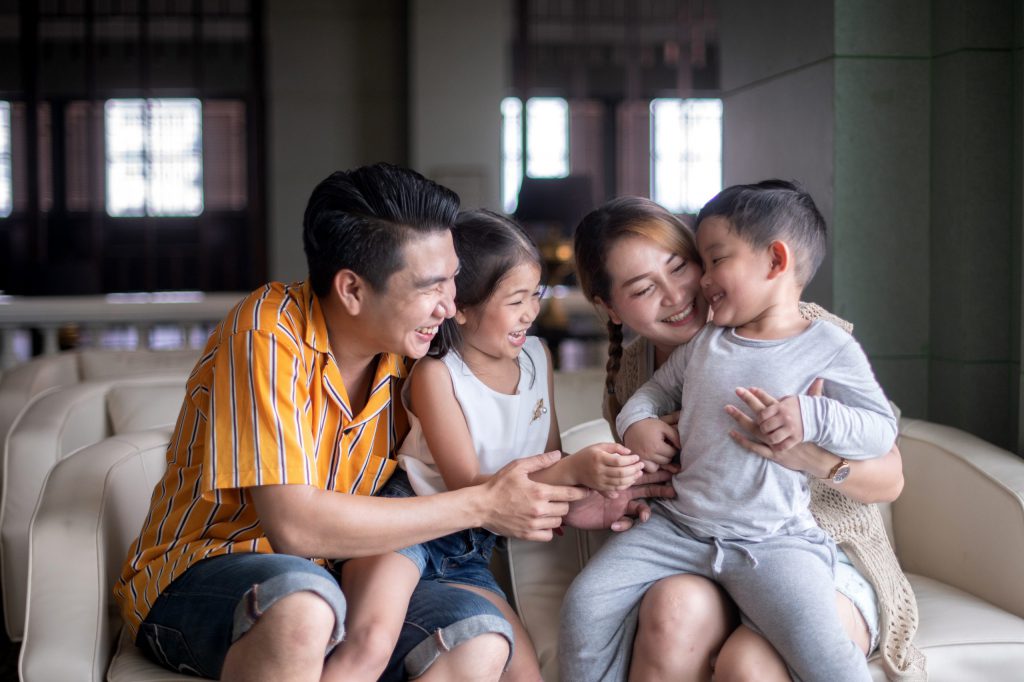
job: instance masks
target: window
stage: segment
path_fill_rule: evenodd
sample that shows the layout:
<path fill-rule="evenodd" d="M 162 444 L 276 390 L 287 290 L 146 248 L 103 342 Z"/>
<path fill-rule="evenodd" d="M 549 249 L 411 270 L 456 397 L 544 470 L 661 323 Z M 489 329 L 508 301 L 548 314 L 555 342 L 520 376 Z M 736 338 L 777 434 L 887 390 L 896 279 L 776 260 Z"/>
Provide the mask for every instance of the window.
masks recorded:
<path fill-rule="evenodd" d="M 567 101 L 561 98 L 545 97 L 527 99 L 525 121 L 521 99 L 509 97 L 502 100 L 502 200 L 505 211 L 511 213 L 515 210 L 524 167 L 523 143 L 523 124 L 526 128 L 525 173 L 531 177 L 566 177 L 569 173 L 569 110 Z"/>
<path fill-rule="evenodd" d="M 653 199 L 671 211 L 695 213 L 722 188 L 722 102 L 718 99 L 654 99 L 651 104 L 651 190 Z"/>
<path fill-rule="evenodd" d="M 202 147 L 202 106 L 198 99 L 113 99 L 106 102 L 104 115 L 106 148 L 107 212 L 114 217 L 143 216 L 196 216 L 203 212 Z"/>
<path fill-rule="evenodd" d="M 11 152 L 11 108 L 9 102 L 3 101 L 0 105 L 0 217 L 6 217 L 11 214 L 13 206 L 12 171 Z"/>

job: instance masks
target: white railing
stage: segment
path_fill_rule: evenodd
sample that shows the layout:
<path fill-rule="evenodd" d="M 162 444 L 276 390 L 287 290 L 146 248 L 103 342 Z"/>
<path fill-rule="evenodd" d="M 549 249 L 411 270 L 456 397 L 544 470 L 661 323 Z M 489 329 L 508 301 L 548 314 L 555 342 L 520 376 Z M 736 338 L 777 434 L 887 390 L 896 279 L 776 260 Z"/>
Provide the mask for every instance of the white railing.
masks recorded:
<path fill-rule="evenodd" d="M 126 348 L 202 348 L 210 329 L 246 294 L 242 292 L 211 293 L 191 292 L 117 293 L 98 296 L 26 297 L 0 295 L 0 369 L 6 369 L 31 357 L 30 330 L 38 330 L 42 336 L 42 352 L 46 354 L 58 352 L 60 331 L 72 327 L 77 334 L 79 347 L 96 346 Z M 559 335 L 561 366 L 575 368 L 603 362 L 605 348 L 603 323 L 599 321 L 593 307 L 576 289 L 556 285 L 548 289 L 542 314 L 548 316 L 549 326 L 563 330 Z"/>
<path fill-rule="evenodd" d="M 246 294 L 241 292 L 207 293 L 191 292 L 123 293 L 96 296 L 34 297 L 0 296 L 0 368 L 6 368 L 25 360 L 30 353 L 26 339 L 30 330 L 37 329 L 43 337 L 43 353 L 56 353 L 59 347 L 58 334 L 61 329 L 73 326 L 93 345 L 109 345 L 102 341 L 114 339 L 113 345 L 147 347 L 161 346 L 159 331 L 178 330 L 178 347 L 191 347 L 203 345 L 207 332 Z"/>

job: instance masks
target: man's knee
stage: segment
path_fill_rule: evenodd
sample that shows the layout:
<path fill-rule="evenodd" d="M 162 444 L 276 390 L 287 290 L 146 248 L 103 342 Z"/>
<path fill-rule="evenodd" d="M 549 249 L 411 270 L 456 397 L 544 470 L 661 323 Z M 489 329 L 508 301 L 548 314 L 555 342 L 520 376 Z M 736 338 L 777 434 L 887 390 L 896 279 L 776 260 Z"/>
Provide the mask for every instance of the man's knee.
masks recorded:
<path fill-rule="evenodd" d="M 323 658 L 331 642 L 336 624 L 335 610 L 318 594 L 307 591 L 299 591 L 280 598 L 256 621 L 249 632 L 260 631 L 262 641 L 270 640 L 270 646 L 298 654 Z"/>

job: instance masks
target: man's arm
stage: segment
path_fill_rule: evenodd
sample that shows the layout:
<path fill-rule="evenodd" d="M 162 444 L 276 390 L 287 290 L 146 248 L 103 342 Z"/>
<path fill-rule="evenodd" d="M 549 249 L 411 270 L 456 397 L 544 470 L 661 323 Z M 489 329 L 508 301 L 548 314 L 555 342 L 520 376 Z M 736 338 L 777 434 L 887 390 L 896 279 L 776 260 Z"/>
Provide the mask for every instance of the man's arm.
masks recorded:
<path fill-rule="evenodd" d="M 471 527 L 485 527 L 499 534 L 537 541 L 548 541 L 569 510 L 569 503 L 587 497 L 588 491 L 567 486 L 553 486 L 532 481 L 528 475 L 557 461 L 558 453 L 547 453 L 512 462 L 483 484 L 425 497 L 389 498 L 343 494 L 304 485 L 271 485 L 248 488 L 245 493 L 251 496 L 264 531 L 275 551 L 309 557 L 350 558 L 384 553 Z"/>

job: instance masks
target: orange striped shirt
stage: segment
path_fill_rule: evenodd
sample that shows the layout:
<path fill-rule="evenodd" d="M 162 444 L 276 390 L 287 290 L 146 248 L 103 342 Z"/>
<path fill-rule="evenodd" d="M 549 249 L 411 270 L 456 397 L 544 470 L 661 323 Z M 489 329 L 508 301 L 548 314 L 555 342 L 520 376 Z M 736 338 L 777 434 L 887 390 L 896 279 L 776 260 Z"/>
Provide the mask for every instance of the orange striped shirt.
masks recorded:
<path fill-rule="evenodd" d="M 245 488 L 273 484 L 303 484 L 345 493 L 369 495 L 381 487 L 395 469 L 394 451 L 408 428 L 404 409 L 392 399 L 408 369 L 401 356 L 380 355 L 367 403 L 358 415 L 353 415 L 340 371 L 330 352 L 326 324 L 318 301 L 307 284 L 272 283 L 244 298 L 215 329 L 187 383 L 186 395 L 167 454 L 167 471 L 153 492 L 150 509 L 138 538 L 130 549 L 114 593 L 133 636 L 161 591 L 192 564 L 207 557 L 234 552 L 272 552 Z"/>

